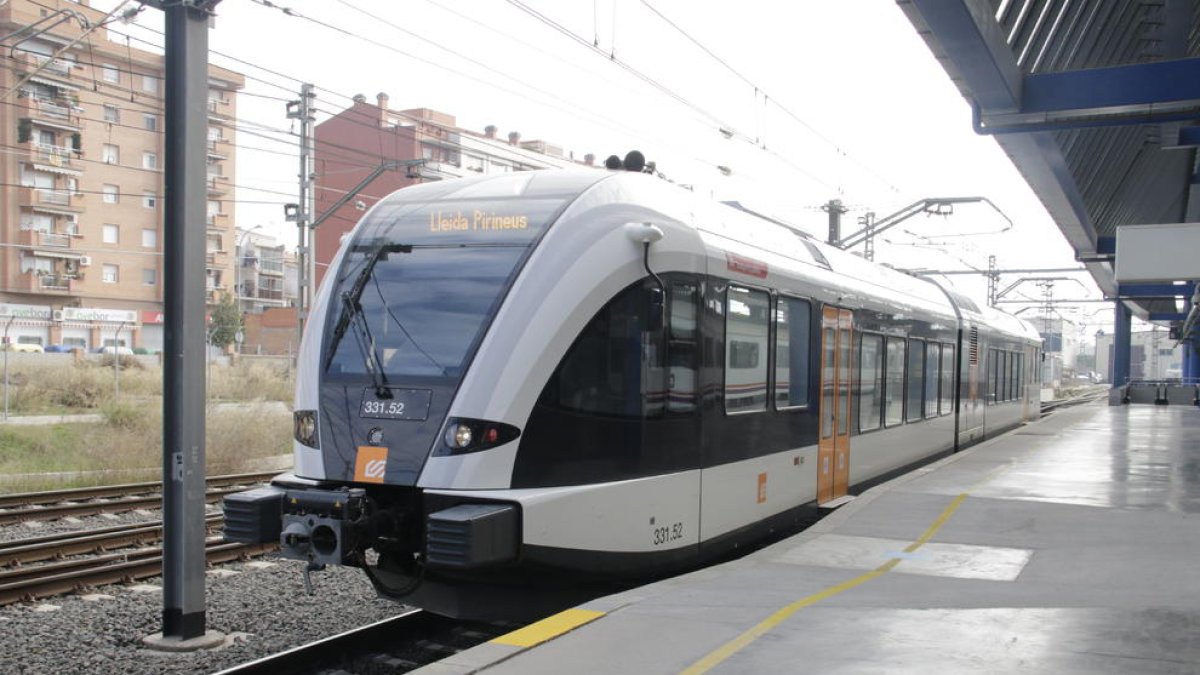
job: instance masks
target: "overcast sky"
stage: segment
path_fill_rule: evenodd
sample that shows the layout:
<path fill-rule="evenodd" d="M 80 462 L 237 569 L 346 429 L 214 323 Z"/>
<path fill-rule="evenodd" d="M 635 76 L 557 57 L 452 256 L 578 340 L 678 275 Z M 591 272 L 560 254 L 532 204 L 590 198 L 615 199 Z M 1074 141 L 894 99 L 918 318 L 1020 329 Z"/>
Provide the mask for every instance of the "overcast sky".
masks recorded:
<path fill-rule="evenodd" d="M 902 267 L 961 269 L 968 264 L 986 268 L 988 252 L 996 254 L 1000 267 L 1073 267 L 1071 250 L 1035 196 L 993 139 L 972 133 L 970 109 L 893 0 L 778 1 L 630 0 L 271 0 L 299 17 L 251 0 L 223 0 L 211 36 L 212 62 L 247 74 L 247 87 L 239 102 L 238 223 L 243 227 L 261 224 L 294 245 L 294 227 L 283 223 L 281 206 L 296 190 L 297 159 L 283 100 L 297 95 L 300 80 L 318 86 L 318 122 L 350 105 L 349 95 L 388 93 L 392 109 L 430 107 L 456 116 L 459 126 L 481 131 L 486 124 L 558 145 L 580 158 L 587 152 L 602 157 L 640 148 L 671 179 L 719 199 L 737 199 L 790 221 L 824 239 L 826 217 L 819 207 L 833 197 L 850 206 L 845 232 L 869 209 L 882 216 L 925 197 L 985 196 L 1016 224 L 1004 234 L 952 235 L 997 232 L 1008 222 L 985 205 L 961 205 L 950 218 L 918 216 L 888 233 L 876 259 Z M 1076 275 L 1085 283 L 1057 282 L 1057 298 L 1097 295 L 1088 275 Z M 957 276 L 955 283 L 982 301 L 987 286 L 983 281 Z M 1085 305 L 1080 314 L 1108 326 L 1112 312 Z M 160 29 L 158 11 L 146 10 L 136 24 Z M 134 34 L 161 44 L 162 35 L 146 30 Z M 1039 290 L 1030 283 L 1015 292 L 1036 296 Z M 110 8 L 111 0 L 95 0 L 95 7 Z"/>

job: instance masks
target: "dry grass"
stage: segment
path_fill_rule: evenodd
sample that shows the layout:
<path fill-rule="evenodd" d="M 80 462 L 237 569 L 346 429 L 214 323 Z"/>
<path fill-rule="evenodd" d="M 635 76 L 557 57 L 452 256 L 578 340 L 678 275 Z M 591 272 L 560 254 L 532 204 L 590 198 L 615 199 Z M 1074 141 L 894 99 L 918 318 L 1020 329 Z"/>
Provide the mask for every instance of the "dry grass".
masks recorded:
<path fill-rule="evenodd" d="M 9 409 L 11 415 L 52 414 L 71 412 L 98 412 L 116 401 L 116 377 L 110 356 L 107 361 L 89 361 L 68 365 L 21 364 L 10 366 Z M 209 400 L 242 401 L 282 401 L 290 405 L 293 395 L 294 381 L 290 370 L 269 365 L 255 364 L 240 364 L 233 366 L 214 365 L 211 370 Z M 146 367 L 135 359 L 124 357 L 119 375 L 120 400 L 124 402 L 130 399 L 142 401 L 162 395 L 162 368 L 155 366 Z"/>
<path fill-rule="evenodd" d="M 106 362 L 92 361 L 57 365 L 21 363 L 10 365 L 9 411 L 14 415 L 100 413 L 103 422 L 33 426 L 0 425 L 0 479 L 0 491 L 16 491 L 155 480 L 161 475 L 162 436 L 161 425 L 162 368 L 145 365 L 134 359 L 121 358 L 120 396 L 115 398 L 112 356 Z M 234 366 L 212 366 L 209 402 L 284 402 L 286 409 L 278 405 L 210 406 L 206 419 L 206 462 L 209 475 L 258 470 L 264 458 L 290 454 L 292 439 L 290 409 L 294 386 L 291 369 L 256 363 L 241 363 Z M 43 474 L 37 477 L 11 479 L 18 474 Z"/>
<path fill-rule="evenodd" d="M 109 404 L 104 410 L 103 423 L 63 424 L 36 426 L 0 426 L 0 475 L 41 474 L 8 481 L 0 486 L 0 493 L 153 480 L 161 475 L 162 448 L 160 411 L 129 404 Z M 206 470 L 209 475 L 260 470 L 263 460 L 290 453 L 292 436 L 290 416 L 273 409 L 251 407 L 244 410 L 210 409 L 206 421 Z M 95 472 L 81 475 L 77 472 Z"/>

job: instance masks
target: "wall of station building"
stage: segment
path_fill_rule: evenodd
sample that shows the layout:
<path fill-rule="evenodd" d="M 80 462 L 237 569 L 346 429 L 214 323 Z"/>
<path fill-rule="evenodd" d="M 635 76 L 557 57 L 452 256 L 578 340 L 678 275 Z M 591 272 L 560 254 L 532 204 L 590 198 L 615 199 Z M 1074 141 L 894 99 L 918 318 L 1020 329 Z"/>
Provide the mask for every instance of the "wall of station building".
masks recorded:
<path fill-rule="evenodd" d="M 1147 331 L 1131 332 L 1130 379 L 1157 380 L 1182 378 L 1183 351 L 1181 347 L 1175 346 L 1175 340 L 1171 339 L 1166 329 L 1155 329 Z M 1113 344 L 1113 335 L 1098 335 L 1096 346 L 1096 371 L 1108 382 L 1112 382 Z"/>

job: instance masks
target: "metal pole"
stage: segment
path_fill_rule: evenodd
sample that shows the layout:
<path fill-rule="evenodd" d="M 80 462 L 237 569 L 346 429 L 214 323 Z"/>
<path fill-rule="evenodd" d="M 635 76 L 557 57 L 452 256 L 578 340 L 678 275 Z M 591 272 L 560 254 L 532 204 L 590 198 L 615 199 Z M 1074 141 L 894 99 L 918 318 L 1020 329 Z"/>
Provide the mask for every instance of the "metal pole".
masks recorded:
<path fill-rule="evenodd" d="M 16 317 L 12 316 L 8 321 L 5 326 L 3 337 L 4 363 L 4 419 L 8 421 L 9 415 L 9 377 L 8 354 L 10 349 L 9 340 L 9 330 Z"/>
<path fill-rule="evenodd" d="M 297 209 L 294 216 L 298 229 L 298 284 L 297 341 L 302 338 L 307 315 L 311 307 L 315 280 L 315 251 L 311 225 L 314 193 L 312 164 L 315 147 L 312 124 L 315 120 L 315 112 L 311 102 L 315 99 L 314 85 L 305 83 L 301 86 L 300 100 L 289 103 L 287 117 L 299 121 L 300 150 L 299 165 L 299 188 Z"/>
<path fill-rule="evenodd" d="M 164 247 L 165 311 L 163 433 L 163 517 L 165 526 L 163 548 L 163 639 L 188 640 L 206 635 L 205 588 L 205 381 L 204 377 L 206 300 L 205 263 L 207 88 L 208 29 L 210 13 L 218 0 L 165 4 L 165 204 Z"/>
<path fill-rule="evenodd" d="M 127 322 L 122 321 L 119 325 L 115 333 L 113 347 L 114 381 L 114 400 L 119 399 L 119 370 L 120 348 L 120 334 Z"/>
<path fill-rule="evenodd" d="M 839 199 L 832 199 L 821 207 L 828 215 L 828 234 L 827 241 L 830 245 L 839 246 L 841 242 L 841 216 L 848 211 L 848 210 Z"/>

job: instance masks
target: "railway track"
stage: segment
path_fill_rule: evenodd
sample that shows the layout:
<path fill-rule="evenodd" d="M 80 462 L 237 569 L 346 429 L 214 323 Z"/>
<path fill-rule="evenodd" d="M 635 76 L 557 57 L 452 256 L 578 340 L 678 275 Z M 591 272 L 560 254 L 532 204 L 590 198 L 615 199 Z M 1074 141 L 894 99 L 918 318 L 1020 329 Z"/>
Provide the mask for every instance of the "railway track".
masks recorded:
<path fill-rule="evenodd" d="M 71 516 L 83 516 L 125 512 L 139 509 L 156 508 L 161 505 L 161 481 L 131 484 L 0 495 L 0 526 L 31 520 L 50 520 Z M 280 472 L 273 471 L 209 477 L 207 481 L 206 502 L 213 503 L 220 500 L 224 495 L 241 490 L 245 486 L 268 480 Z"/>
<path fill-rule="evenodd" d="M 358 673 L 404 673 L 432 663 L 479 644 L 514 629 L 513 625 L 493 623 L 465 623 L 432 615 L 417 609 L 411 609 L 403 614 L 266 657 L 222 671 L 216 675 L 297 675 L 309 673 L 333 672 L 350 675 Z"/>
<path fill-rule="evenodd" d="M 163 554 L 160 546 L 148 546 L 124 552 L 98 555 L 38 565 L 16 567 L 0 572 L 0 606 L 23 601 L 31 601 L 109 584 L 132 582 L 161 575 Z M 206 560 L 210 565 L 262 555 L 278 547 L 274 544 L 252 545 L 227 543 L 219 536 L 209 536 L 206 541 Z"/>

